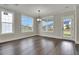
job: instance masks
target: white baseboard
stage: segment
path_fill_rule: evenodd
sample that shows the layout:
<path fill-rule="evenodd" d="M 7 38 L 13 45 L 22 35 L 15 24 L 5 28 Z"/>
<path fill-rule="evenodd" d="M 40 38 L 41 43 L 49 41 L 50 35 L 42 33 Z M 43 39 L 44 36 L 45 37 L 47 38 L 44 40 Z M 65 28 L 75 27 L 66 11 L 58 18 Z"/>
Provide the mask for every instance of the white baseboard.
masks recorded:
<path fill-rule="evenodd" d="M 34 35 L 30 35 L 26 37 L 25 37 L 13 38 L 12 39 L 0 40 L 0 43 L 8 42 L 9 41 L 18 40 L 24 38 L 31 37 L 32 36 L 36 36 Z"/>
<path fill-rule="evenodd" d="M 0 43 L 11 41 L 15 40 L 19 40 L 20 39 L 29 37 L 38 35 L 39 36 L 43 36 L 53 38 L 63 39 L 62 38 L 57 36 L 53 36 L 43 35 L 33 34 L 35 35 L 30 35 L 26 37 L 22 37 L 9 39 L 4 40 L 0 40 Z M 79 42 L 76 42 L 76 44 L 79 44 Z M 67 40 L 68 40 L 68 39 L 67 38 Z"/>
<path fill-rule="evenodd" d="M 38 36 L 43 36 L 53 38 L 63 39 L 62 38 L 57 36 L 52 36 L 44 35 L 40 35 Z"/>
<path fill-rule="evenodd" d="M 38 36 L 43 36 L 53 38 L 57 38 L 63 40 L 64 38 L 57 36 L 52 36 L 44 35 L 40 35 Z M 70 39 L 66 39 L 64 40 L 68 40 Z M 72 40 L 70 41 L 74 41 L 74 42 L 76 41 Z"/>

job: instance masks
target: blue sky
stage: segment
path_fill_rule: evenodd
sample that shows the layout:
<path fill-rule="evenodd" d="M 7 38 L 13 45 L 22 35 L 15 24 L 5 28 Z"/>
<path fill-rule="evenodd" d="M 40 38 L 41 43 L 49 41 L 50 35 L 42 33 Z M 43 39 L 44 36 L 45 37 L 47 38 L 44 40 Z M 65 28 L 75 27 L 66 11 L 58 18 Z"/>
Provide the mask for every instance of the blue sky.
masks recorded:
<path fill-rule="evenodd" d="M 53 24 L 51 25 L 54 25 L 54 22 L 53 21 L 49 21 L 47 22 L 43 21 L 42 24 L 43 22 L 43 26 L 49 25 Z"/>
<path fill-rule="evenodd" d="M 71 19 L 69 19 L 65 18 L 64 20 L 64 24 L 69 24 L 70 21 L 71 23 Z"/>
<path fill-rule="evenodd" d="M 32 23 L 32 18 L 25 16 L 23 16 L 21 17 L 22 21 L 21 19 L 22 25 L 30 25 L 31 27 Z"/>

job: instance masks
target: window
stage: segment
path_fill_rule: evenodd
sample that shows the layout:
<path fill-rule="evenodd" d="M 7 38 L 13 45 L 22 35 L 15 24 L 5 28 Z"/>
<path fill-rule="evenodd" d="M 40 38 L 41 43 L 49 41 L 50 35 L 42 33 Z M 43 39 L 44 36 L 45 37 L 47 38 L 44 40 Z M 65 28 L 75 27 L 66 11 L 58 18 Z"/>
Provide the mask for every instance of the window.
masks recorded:
<path fill-rule="evenodd" d="M 43 31 L 48 32 L 53 32 L 54 28 L 54 22 L 52 18 L 47 18 L 49 19 L 43 19 L 42 23 L 42 27 Z"/>
<path fill-rule="evenodd" d="M 13 15 L 12 13 L 7 13 L 6 15 L 4 11 L 2 11 L 1 14 L 2 15 L 1 18 L 2 30 L 1 32 L 4 33 L 12 33 L 12 27 L 13 19 L 12 21 L 13 17 L 12 19 Z"/>
<path fill-rule="evenodd" d="M 71 27 L 72 23 L 71 25 L 72 22 L 72 18 L 68 17 L 64 17 L 64 21 L 63 19 L 64 23 L 63 21 L 64 25 L 63 23 L 64 33 L 64 37 L 70 37 L 71 35 Z"/>
<path fill-rule="evenodd" d="M 21 32 L 32 32 L 33 30 L 33 19 L 30 17 L 25 16 L 21 16 Z"/>

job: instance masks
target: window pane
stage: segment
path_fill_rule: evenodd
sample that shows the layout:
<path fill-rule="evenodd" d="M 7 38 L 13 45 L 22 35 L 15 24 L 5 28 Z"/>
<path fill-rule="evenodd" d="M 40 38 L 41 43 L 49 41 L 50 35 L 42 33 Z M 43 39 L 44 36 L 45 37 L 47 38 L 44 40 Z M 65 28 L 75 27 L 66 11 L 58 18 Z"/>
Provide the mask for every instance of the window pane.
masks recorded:
<path fill-rule="evenodd" d="M 64 37 L 68 37 L 71 36 L 71 20 L 73 19 L 68 18 L 64 18 Z"/>
<path fill-rule="evenodd" d="M 48 19 L 43 19 L 42 23 L 42 27 L 43 31 L 48 32 L 53 32 L 54 27 L 54 23 L 53 19 L 50 19 L 46 18 Z"/>
<path fill-rule="evenodd" d="M 46 31 L 47 23 L 46 21 L 42 21 L 42 27 L 43 31 Z"/>
<path fill-rule="evenodd" d="M 13 17 L 13 14 L 12 13 L 8 13 L 9 18 L 10 17 Z"/>
<path fill-rule="evenodd" d="M 11 33 L 12 31 L 12 24 L 4 23 L 2 23 L 2 33 Z"/>
<path fill-rule="evenodd" d="M 32 27 L 33 23 L 32 25 L 33 21 L 32 23 L 33 19 L 31 18 L 26 16 L 22 16 L 21 19 L 21 26 L 22 24 L 21 28 L 22 32 L 27 32 L 32 31 Z"/>
<path fill-rule="evenodd" d="M 2 33 L 5 33 L 6 31 L 6 27 L 5 23 L 2 23 Z"/>
<path fill-rule="evenodd" d="M 48 26 L 47 24 L 48 28 L 48 31 L 53 31 L 53 28 L 54 24 L 53 20 L 48 20 L 48 24 L 47 22 Z"/>
<path fill-rule="evenodd" d="M 9 15 L 5 15 L 3 10 L 2 15 L 2 22 L 5 22 L 12 23 L 12 14 L 10 13 L 7 14 Z"/>
<path fill-rule="evenodd" d="M 8 27 L 6 28 L 7 30 L 5 31 L 9 33 L 12 32 L 12 24 L 7 24 Z"/>

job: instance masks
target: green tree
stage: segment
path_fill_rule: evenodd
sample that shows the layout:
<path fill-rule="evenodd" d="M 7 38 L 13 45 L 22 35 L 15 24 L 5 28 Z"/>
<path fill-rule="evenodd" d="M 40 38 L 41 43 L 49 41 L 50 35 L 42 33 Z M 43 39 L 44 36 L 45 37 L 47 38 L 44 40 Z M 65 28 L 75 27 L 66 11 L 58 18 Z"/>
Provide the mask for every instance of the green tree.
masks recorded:
<path fill-rule="evenodd" d="M 69 24 L 67 24 L 66 27 L 66 29 L 70 29 Z"/>

